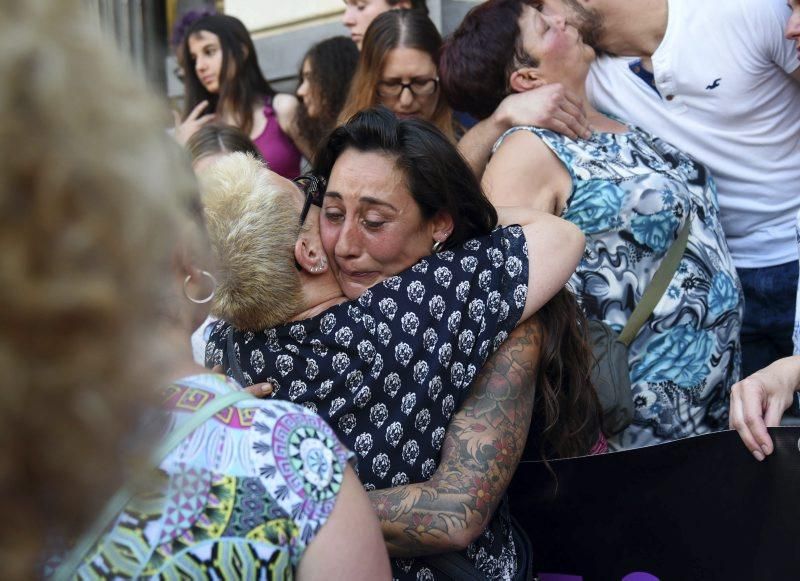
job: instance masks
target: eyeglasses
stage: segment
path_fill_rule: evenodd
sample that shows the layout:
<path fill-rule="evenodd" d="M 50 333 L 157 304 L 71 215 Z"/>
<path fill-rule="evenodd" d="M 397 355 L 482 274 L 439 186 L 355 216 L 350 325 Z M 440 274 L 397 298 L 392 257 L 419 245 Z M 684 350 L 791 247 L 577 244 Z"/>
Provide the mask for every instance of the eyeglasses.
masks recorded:
<path fill-rule="evenodd" d="M 387 98 L 396 98 L 400 97 L 404 89 L 408 89 L 413 96 L 419 97 L 432 95 L 437 91 L 439 80 L 437 76 L 433 78 L 415 78 L 409 83 L 405 83 L 398 81 L 381 81 L 377 83 L 377 93 L 380 97 Z"/>
<path fill-rule="evenodd" d="M 305 196 L 304 205 L 300 217 L 300 225 L 303 225 L 312 204 L 321 208 L 327 184 L 325 178 L 311 173 L 307 173 L 292 180 L 301 190 Z"/>

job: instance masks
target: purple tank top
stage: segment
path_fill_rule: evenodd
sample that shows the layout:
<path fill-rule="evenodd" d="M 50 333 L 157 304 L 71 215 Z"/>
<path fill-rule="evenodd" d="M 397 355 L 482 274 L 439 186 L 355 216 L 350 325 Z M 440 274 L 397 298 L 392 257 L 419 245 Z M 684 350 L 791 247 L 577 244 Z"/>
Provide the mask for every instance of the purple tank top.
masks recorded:
<path fill-rule="evenodd" d="M 267 120 L 267 124 L 265 129 L 258 137 L 253 140 L 271 170 L 288 179 L 292 179 L 300 175 L 300 165 L 302 155 L 289 136 L 284 133 L 280 126 L 272 104 L 272 97 L 266 97 L 264 111 Z"/>

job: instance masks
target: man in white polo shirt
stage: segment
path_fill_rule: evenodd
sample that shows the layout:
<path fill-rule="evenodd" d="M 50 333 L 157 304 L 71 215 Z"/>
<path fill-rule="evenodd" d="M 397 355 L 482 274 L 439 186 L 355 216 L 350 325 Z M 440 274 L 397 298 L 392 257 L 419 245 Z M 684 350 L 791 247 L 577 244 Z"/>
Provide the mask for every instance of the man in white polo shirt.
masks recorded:
<path fill-rule="evenodd" d="M 794 221 L 800 206 L 800 62 L 795 44 L 782 35 L 791 11 L 783 0 L 544 0 L 542 10 L 561 13 L 582 31 L 586 42 L 616 56 L 600 55 L 590 73 L 587 92 L 596 106 L 665 139 L 710 167 L 717 182 L 722 221 L 745 294 L 745 318 L 742 331 L 743 377 L 792 352 L 792 335 L 798 274 L 798 256 L 794 236 Z"/>

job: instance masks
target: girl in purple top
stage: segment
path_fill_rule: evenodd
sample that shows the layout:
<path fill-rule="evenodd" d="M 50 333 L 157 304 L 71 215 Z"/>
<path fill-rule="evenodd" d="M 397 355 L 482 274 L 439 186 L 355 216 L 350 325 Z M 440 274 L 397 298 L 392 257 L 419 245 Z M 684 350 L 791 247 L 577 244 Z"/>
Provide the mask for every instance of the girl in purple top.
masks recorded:
<path fill-rule="evenodd" d="M 197 20 L 190 27 L 180 48 L 186 68 L 184 80 L 185 104 L 184 119 L 176 126 L 176 137 L 182 144 L 202 126 L 214 119 L 240 128 L 252 139 L 271 169 L 282 176 L 291 179 L 299 175 L 302 154 L 296 124 L 298 102 L 295 96 L 276 92 L 262 74 L 253 42 L 245 26 L 236 18 L 225 15 L 208 15 Z"/>

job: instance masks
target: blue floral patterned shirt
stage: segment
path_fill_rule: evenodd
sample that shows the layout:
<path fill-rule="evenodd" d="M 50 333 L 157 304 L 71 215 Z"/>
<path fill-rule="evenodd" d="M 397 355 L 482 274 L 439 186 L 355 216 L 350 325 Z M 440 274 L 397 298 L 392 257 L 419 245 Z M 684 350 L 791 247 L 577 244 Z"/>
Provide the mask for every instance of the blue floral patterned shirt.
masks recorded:
<path fill-rule="evenodd" d="M 739 337 L 743 308 L 743 294 L 721 226 L 715 186 L 707 168 L 668 144 L 633 126 L 624 134 L 594 133 L 590 139 L 575 141 L 544 129 L 518 126 L 508 131 L 495 146 L 495 151 L 509 133 L 521 130 L 533 132 L 556 154 L 571 175 L 573 188 L 561 216 L 579 226 L 586 236 L 586 252 L 570 283 L 589 318 L 604 321 L 619 332 L 624 326 L 686 220 L 692 220 L 688 244 L 673 280 L 628 350 L 635 411 L 633 425 L 608 442 L 612 449 L 643 446 L 726 428 L 730 386 L 739 379 L 740 351 Z"/>

